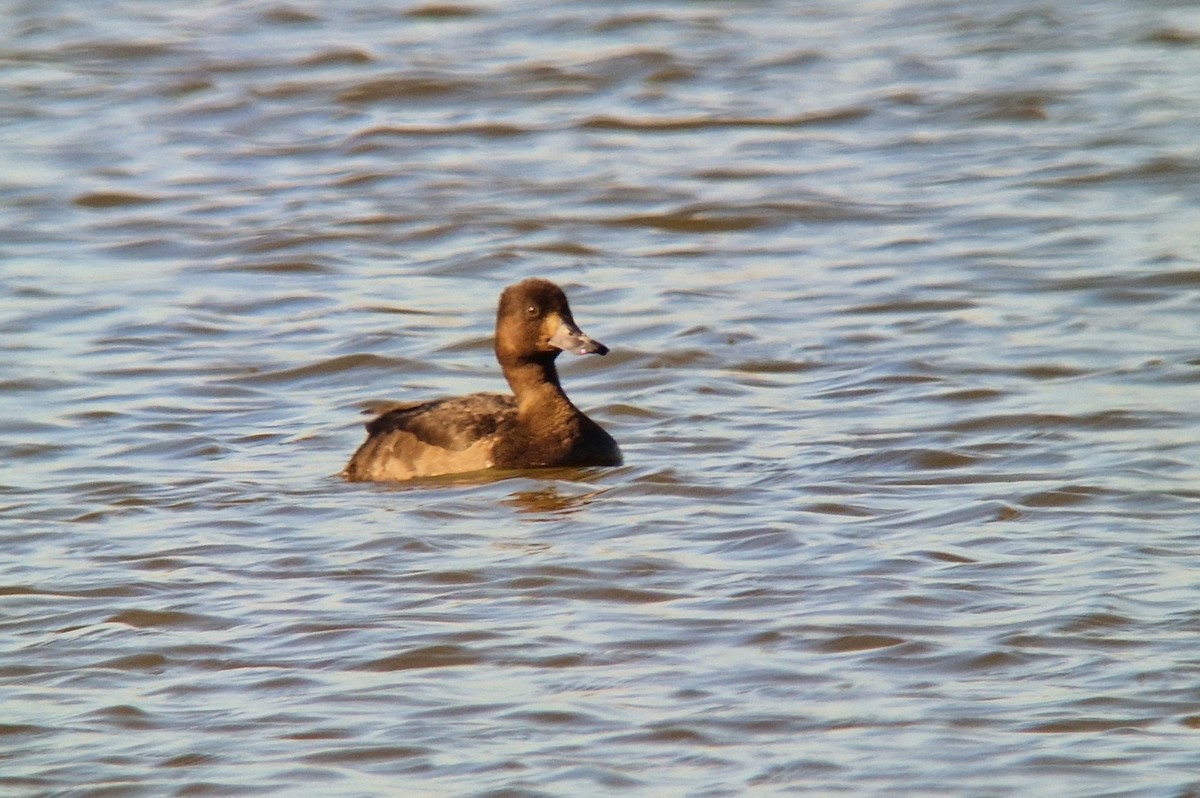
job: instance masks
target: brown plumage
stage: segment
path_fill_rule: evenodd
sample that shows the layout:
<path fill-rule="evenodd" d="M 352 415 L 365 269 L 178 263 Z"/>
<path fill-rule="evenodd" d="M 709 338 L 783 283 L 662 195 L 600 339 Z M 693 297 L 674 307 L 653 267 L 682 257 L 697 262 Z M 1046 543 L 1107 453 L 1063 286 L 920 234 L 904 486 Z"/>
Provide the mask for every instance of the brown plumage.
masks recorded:
<path fill-rule="evenodd" d="M 543 279 L 529 279 L 506 288 L 500 297 L 495 332 L 495 355 L 514 394 L 477 393 L 464 396 L 390 405 L 366 425 L 368 436 L 347 464 L 344 475 L 351 480 L 393 481 L 494 468 L 517 469 L 559 466 L 608 466 L 621 464 L 620 450 L 610 435 L 573 405 L 561 387 L 554 362 L 560 351 L 606 355 L 608 348 L 585 335 L 574 322 L 565 294 L 557 285 Z"/>

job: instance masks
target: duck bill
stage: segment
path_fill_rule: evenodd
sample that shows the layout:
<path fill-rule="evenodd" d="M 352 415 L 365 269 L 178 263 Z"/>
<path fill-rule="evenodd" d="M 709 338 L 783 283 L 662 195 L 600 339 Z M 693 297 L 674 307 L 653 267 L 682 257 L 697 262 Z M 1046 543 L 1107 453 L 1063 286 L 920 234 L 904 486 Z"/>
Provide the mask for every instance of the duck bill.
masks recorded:
<path fill-rule="evenodd" d="M 579 355 L 592 354 L 604 355 L 608 353 L 609 349 L 601 343 L 584 334 L 574 323 L 564 320 L 559 325 L 556 331 L 549 340 L 549 344 L 561 350 Z"/>

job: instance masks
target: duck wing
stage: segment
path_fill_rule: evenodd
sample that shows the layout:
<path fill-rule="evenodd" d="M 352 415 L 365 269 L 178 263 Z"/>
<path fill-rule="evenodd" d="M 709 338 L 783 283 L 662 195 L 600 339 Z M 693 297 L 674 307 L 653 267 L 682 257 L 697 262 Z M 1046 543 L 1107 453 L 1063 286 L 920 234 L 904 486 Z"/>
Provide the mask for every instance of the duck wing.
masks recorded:
<path fill-rule="evenodd" d="M 496 432 L 502 424 L 516 416 L 516 402 L 513 396 L 491 393 L 479 393 L 458 397 L 394 404 L 379 408 L 380 414 L 366 424 L 368 438 L 375 438 L 397 432 L 406 433 L 431 446 L 454 451 L 462 451 Z"/>
<path fill-rule="evenodd" d="M 480 470 L 493 466 L 493 447 L 503 432 L 502 428 L 516 419 L 516 403 L 514 397 L 497 394 L 473 394 L 467 396 L 381 406 L 381 414 L 366 424 L 368 437 L 352 457 L 342 473 L 347 479 L 363 481 L 400 481 L 414 478 Z"/>

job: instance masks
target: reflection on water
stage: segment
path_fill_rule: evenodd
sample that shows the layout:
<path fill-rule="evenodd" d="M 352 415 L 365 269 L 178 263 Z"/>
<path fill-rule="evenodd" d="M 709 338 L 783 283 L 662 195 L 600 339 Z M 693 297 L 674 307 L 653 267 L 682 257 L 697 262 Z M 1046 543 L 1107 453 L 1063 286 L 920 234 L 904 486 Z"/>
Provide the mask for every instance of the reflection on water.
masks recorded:
<path fill-rule="evenodd" d="M 605 492 L 601 490 L 590 490 L 578 493 L 565 493 L 558 485 L 532 490 L 514 491 L 503 503 L 524 513 L 530 513 L 540 517 L 545 515 L 558 516 L 566 516 L 591 505 Z"/>
<path fill-rule="evenodd" d="M 4 168 L 0 173 L 0 489 L 5 795 L 711 795 L 780 794 L 1182 796 L 1197 793 L 1195 662 L 1200 356 L 1195 341 L 1200 265 L 1195 233 L 1200 12 L 1184 4 L 1096 1 L 1065 8 L 1002 3 L 759 4 L 509 5 L 121 4 L 102 13 L 68 0 L 9 7 L 0 59 Z M 362 409 L 385 402 L 505 387 L 490 350 L 495 298 L 503 285 L 536 274 L 561 282 L 611 356 L 562 364 L 569 394 L 621 442 L 622 468 L 456 476 L 403 485 L 348 485 L 336 475 L 362 437 Z"/>

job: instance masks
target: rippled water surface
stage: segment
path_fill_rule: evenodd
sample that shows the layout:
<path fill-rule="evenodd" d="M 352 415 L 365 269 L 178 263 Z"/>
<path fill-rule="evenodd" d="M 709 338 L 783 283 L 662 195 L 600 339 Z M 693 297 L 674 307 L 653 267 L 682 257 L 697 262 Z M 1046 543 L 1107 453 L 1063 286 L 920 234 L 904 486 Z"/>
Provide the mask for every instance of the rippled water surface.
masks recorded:
<path fill-rule="evenodd" d="M 5 3 L 0 21 L 0 794 L 19 796 L 739 796 L 743 795 L 1198 796 L 1200 781 L 1200 8 L 1189 2 L 713 2 L 185 3 L 36 1 Z M 345 483 L 337 474 L 363 436 L 361 411 L 369 402 L 503 388 L 490 343 L 495 299 L 503 285 L 537 274 L 565 285 L 581 326 L 614 350 L 607 358 L 563 358 L 567 391 L 622 443 L 625 466 L 383 485 Z"/>

